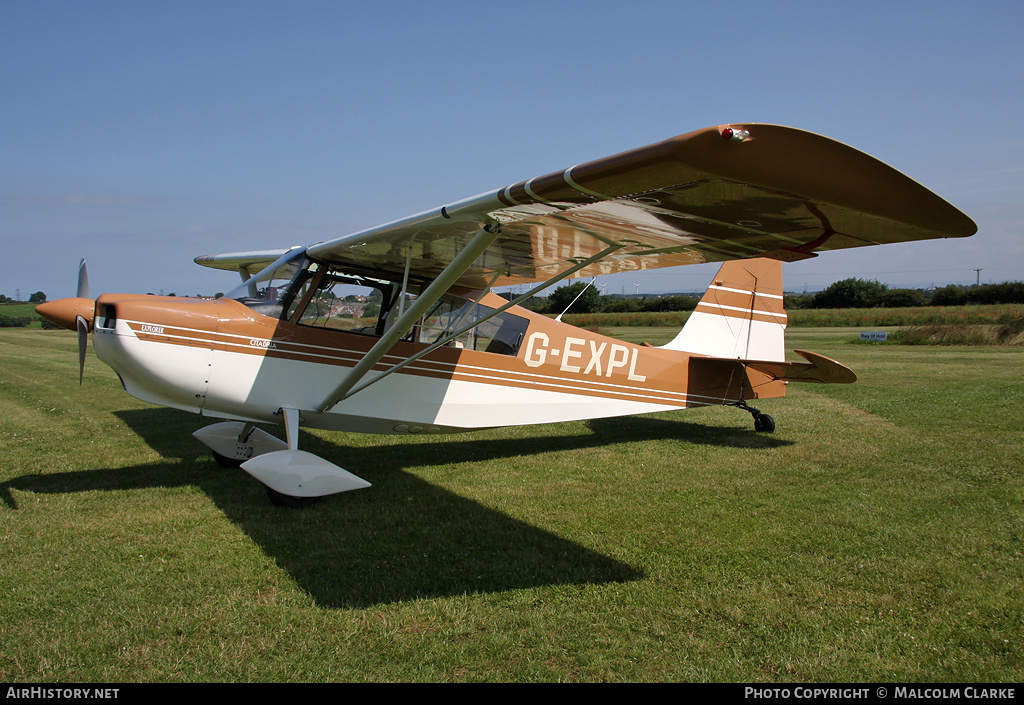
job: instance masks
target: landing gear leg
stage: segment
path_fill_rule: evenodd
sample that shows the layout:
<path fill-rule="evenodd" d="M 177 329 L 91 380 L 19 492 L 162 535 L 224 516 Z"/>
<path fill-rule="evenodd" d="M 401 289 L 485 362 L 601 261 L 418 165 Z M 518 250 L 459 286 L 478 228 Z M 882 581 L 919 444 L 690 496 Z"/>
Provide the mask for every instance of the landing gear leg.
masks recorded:
<path fill-rule="evenodd" d="M 268 497 L 274 506 L 291 508 L 295 509 L 308 507 L 323 498 L 319 496 L 309 497 L 297 496 L 283 493 L 265 484 Z M 298 451 L 300 415 L 296 409 L 283 408 L 279 411 L 283 416 L 288 447 L 290 451 Z"/>
<path fill-rule="evenodd" d="M 192 434 L 213 451 L 218 464 L 234 467 L 239 466 L 266 486 L 271 501 L 277 506 L 302 507 L 315 503 L 322 496 L 369 487 L 370 483 L 321 458 L 298 449 L 299 431 L 299 410 L 287 408 L 282 410 L 287 436 L 287 443 L 256 427 L 255 423 L 236 421 L 216 423 L 198 430 Z"/>
<path fill-rule="evenodd" d="M 239 468 L 249 457 L 244 457 L 228 456 L 211 449 L 212 454 L 218 466 L 226 468 Z M 247 445 L 251 436 L 257 428 L 255 423 L 248 422 L 244 426 L 237 439 L 239 447 Z"/>
<path fill-rule="evenodd" d="M 253 457 L 276 450 L 287 448 L 285 443 L 258 428 L 256 423 L 232 421 L 218 423 L 198 429 L 193 435 L 211 450 L 216 463 L 222 467 L 237 467 Z"/>
<path fill-rule="evenodd" d="M 369 487 L 370 483 L 321 458 L 307 452 L 298 450 L 300 417 L 299 411 L 292 408 L 281 408 L 288 442 L 283 449 L 253 457 L 242 464 L 243 469 L 265 485 L 271 501 L 274 505 L 296 508 L 308 506 L 326 495 Z"/>
<path fill-rule="evenodd" d="M 775 429 L 775 422 L 773 418 L 767 414 L 762 413 L 757 409 L 748 405 L 744 400 L 730 404 L 730 405 L 739 408 L 748 412 L 752 415 L 754 422 L 754 428 L 756 432 L 765 433 L 774 433 Z"/>

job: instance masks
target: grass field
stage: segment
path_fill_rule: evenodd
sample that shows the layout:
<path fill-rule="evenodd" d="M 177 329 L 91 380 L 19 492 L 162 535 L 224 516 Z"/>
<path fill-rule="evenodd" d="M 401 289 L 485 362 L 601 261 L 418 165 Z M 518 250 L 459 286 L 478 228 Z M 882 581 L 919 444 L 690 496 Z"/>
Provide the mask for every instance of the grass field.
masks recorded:
<path fill-rule="evenodd" d="M 37 316 L 35 309 L 36 304 L 21 302 L 19 303 L 7 303 L 0 305 L 0 314 L 15 317 L 29 316 L 33 317 Z"/>
<path fill-rule="evenodd" d="M 791 329 L 788 344 L 837 357 L 861 376 L 854 386 L 791 386 L 789 397 L 758 404 L 779 423 L 774 436 L 755 434 L 748 414 L 724 408 L 426 438 L 304 433 L 303 446 L 370 480 L 374 486 L 296 512 L 271 507 L 260 485 L 241 470 L 220 470 L 190 432 L 206 423 L 199 417 L 146 405 L 122 393 L 114 373 L 91 356 L 82 388 L 78 386 L 75 334 L 67 331 L 0 329 L 0 681 L 1023 681 L 1024 677 L 1024 447 L 1024 348 L 852 345 L 857 329 Z M 614 332 L 628 339 L 664 343 L 675 331 L 623 328 Z"/>

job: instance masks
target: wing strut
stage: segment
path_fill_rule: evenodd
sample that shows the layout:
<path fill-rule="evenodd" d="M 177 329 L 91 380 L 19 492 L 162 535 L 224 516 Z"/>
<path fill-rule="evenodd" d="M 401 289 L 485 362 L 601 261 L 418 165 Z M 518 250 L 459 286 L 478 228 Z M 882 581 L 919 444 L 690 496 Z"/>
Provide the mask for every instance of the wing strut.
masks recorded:
<path fill-rule="evenodd" d="M 574 273 L 602 259 L 625 245 L 616 244 L 589 258 L 579 261 L 572 267 L 552 277 L 483 317 L 475 320 L 471 323 L 441 338 L 419 352 L 398 363 L 377 376 L 356 388 L 341 396 L 337 401 L 350 397 L 389 375 L 412 363 L 470 330 L 491 319 L 523 301 L 535 295 L 551 285 L 568 277 Z"/>
<path fill-rule="evenodd" d="M 411 266 L 411 262 L 413 247 L 416 235 L 414 234 L 410 239 L 407 251 L 407 255 L 399 301 L 399 317 L 404 311 L 404 305 L 407 297 L 408 281 Z"/>
<path fill-rule="evenodd" d="M 320 412 L 326 412 L 338 403 L 415 324 L 419 319 L 465 272 L 499 235 L 498 226 L 483 226 L 470 240 L 421 295 L 417 297 L 388 330 L 350 371 L 336 388 L 328 395 L 319 407 Z"/>

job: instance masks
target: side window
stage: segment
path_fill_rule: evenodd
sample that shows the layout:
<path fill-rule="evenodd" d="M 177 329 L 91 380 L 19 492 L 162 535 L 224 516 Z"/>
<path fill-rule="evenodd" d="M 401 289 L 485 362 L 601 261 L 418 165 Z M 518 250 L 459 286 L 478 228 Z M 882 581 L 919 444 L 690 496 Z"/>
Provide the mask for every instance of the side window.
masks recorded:
<path fill-rule="evenodd" d="M 379 334 L 382 321 L 382 313 L 390 302 L 393 288 L 391 283 L 372 281 L 328 271 L 298 319 L 298 324 L 329 329 L 375 335 Z"/>
<path fill-rule="evenodd" d="M 524 338 L 528 325 L 528 320 L 508 313 L 502 313 L 482 325 L 481 330 L 485 326 L 492 325 L 487 343 L 483 351 L 513 356 L 517 355 L 520 346 Z"/>
<path fill-rule="evenodd" d="M 501 313 L 485 321 L 454 339 L 449 345 L 465 349 L 516 356 L 528 325 L 527 319 L 507 313 Z M 442 299 L 424 319 L 419 342 L 432 343 L 490 315 L 495 309 L 461 299 Z"/>
<path fill-rule="evenodd" d="M 278 309 L 284 309 L 284 318 L 305 326 L 376 336 L 383 335 L 391 319 L 398 318 L 400 283 L 356 273 L 346 273 L 334 267 L 312 263 L 305 270 L 295 274 L 285 295 L 270 297 Z M 492 316 L 494 309 L 455 296 L 446 296 L 437 302 L 425 316 L 404 335 L 405 340 L 428 344 L 438 341 L 465 327 L 478 324 L 445 344 L 452 347 L 515 356 L 528 328 L 527 319 L 507 313 Z M 296 309 L 304 305 L 303 310 L 294 318 Z M 410 293 L 407 303 L 417 298 Z"/>

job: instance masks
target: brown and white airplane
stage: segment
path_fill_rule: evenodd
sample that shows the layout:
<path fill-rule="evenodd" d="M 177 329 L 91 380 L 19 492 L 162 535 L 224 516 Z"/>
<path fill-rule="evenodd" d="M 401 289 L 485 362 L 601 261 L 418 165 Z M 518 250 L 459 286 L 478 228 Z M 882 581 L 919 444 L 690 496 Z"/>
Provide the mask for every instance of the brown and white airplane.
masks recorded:
<path fill-rule="evenodd" d="M 366 487 L 369 483 L 323 459 L 298 449 L 299 426 L 387 434 L 439 434 L 491 427 L 620 416 L 721 404 L 735 405 L 752 413 L 757 431 L 773 432 L 775 421 L 746 402 L 783 396 L 788 382 L 850 383 L 857 378 L 849 369 L 823 356 L 796 350 L 805 362 L 786 362 L 781 264 L 817 256 L 819 251 L 905 241 L 971 236 L 977 228 L 967 216 L 911 179 L 864 153 L 812 133 L 774 125 L 734 124 L 706 129 L 536 178 L 373 228 L 305 247 L 196 257 L 197 264 L 240 272 L 240 288 L 217 300 L 120 294 L 89 298 L 83 270 L 78 297 L 42 304 L 39 314 L 79 333 L 81 363 L 91 331 L 97 356 L 115 370 L 128 393 L 142 400 L 223 420 L 194 433 L 222 463 L 240 466 L 266 485 L 274 503 L 298 507 L 325 495 Z M 639 346 L 610 339 L 514 305 L 566 277 L 602 275 L 716 261 L 725 263 L 677 338 L 662 347 Z M 537 284 L 511 302 L 491 292 L 496 286 Z M 284 424 L 286 442 L 258 429 L 257 424 Z"/>

